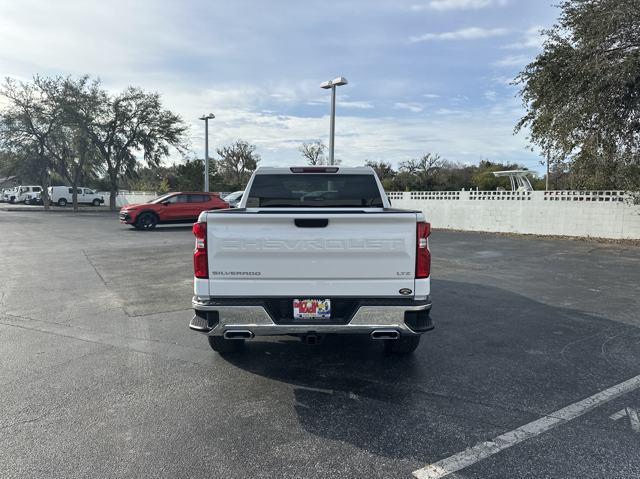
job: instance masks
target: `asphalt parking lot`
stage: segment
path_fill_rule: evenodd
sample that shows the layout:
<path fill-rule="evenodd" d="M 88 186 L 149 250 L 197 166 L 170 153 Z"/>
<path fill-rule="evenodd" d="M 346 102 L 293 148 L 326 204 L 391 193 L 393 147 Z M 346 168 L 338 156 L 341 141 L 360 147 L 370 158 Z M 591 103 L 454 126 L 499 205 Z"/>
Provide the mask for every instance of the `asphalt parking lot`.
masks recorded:
<path fill-rule="evenodd" d="M 249 342 L 242 356 L 223 358 L 211 351 L 204 337 L 189 331 L 193 239 L 189 227 L 169 226 L 142 233 L 119 224 L 111 213 L 0 212 L 0 475 L 4 478 L 159 477 L 224 478 L 391 478 L 430 477 L 471 478 L 635 478 L 640 476 L 640 322 L 640 247 L 567 240 L 526 239 L 473 233 L 435 232 L 431 239 L 435 331 L 426 334 L 416 354 L 409 358 L 384 357 L 381 344 L 364 339 L 330 338 L 319 346 L 306 346 L 292 339 Z"/>

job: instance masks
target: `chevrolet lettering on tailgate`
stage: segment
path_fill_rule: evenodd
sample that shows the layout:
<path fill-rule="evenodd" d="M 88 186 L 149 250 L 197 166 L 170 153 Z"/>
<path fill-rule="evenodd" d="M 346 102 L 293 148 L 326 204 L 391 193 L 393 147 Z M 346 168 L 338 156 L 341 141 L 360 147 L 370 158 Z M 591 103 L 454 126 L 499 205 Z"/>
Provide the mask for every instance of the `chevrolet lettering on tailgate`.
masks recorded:
<path fill-rule="evenodd" d="M 248 239 L 235 238 L 223 240 L 221 249 L 227 251 L 280 251 L 284 250 L 293 251 L 356 250 L 369 250 L 382 252 L 403 250 L 406 248 L 404 239 L 400 238 L 392 239 L 322 239 L 322 238 L 307 240 L 265 239 L 254 240 Z"/>

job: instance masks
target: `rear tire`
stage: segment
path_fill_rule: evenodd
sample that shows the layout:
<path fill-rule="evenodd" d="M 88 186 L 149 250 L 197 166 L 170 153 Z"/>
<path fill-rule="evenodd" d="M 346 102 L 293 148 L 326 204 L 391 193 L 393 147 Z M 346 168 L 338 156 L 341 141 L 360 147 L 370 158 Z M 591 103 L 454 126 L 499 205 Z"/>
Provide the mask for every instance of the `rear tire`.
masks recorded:
<path fill-rule="evenodd" d="M 402 336 L 398 339 L 394 340 L 385 340 L 385 351 L 390 354 L 399 355 L 408 355 L 414 352 L 418 347 L 420 342 L 421 336 L 417 335 L 418 336 Z"/>
<path fill-rule="evenodd" d="M 211 348 L 215 351 L 221 354 L 224 354 L 237 352 L 243 349 L 245 343 L 245 339 L 238 339 L 228 340 L 221 336 L 208 336 L 208 341 Z"/>
<path fill-rule="evenodd" d="M 96 199 L 94 199 L 92 203 L 93 206 L 96 207 L 100 206 L 100 200 Z"/>
<path fill-rule="evenodd" d="M 135 228 L 140 229 L 144 229 L 148 230 L 153 229 L 156 227 L 158 220 L 157 216 L 153 213 L 148 212 L 140 214 L 136 220 Z"/>
<path fill-rule="evenodd" d="M 65 207 L 67 204 L 67 200 L 63 198 L 60 198 L 57 203 L 59 207 Z"/>

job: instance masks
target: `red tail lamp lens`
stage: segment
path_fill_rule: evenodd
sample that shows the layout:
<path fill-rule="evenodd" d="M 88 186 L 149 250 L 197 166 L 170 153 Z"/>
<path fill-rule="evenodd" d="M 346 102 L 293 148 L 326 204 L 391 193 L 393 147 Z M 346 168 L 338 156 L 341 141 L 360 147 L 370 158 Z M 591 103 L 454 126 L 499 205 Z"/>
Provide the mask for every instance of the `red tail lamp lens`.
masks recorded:
<path fill-rule="evenodd" d="M 430 223 L 422 222 L 417 223 L 416 254 L 416 265 L 415 278 L 427 278 L 430 276 L 431 256 L 428 246 L 428 238 L 431 232 Z"/>
<path fill-rule="evenodd" d="M 193 260 L 194 260 L 194 274 L 196 278 L 208 278 L 208 262 L 206 244 L 206 223 L 195 223 L 192 230 L 196 239 L 195 244 L 195 248 Z"/>

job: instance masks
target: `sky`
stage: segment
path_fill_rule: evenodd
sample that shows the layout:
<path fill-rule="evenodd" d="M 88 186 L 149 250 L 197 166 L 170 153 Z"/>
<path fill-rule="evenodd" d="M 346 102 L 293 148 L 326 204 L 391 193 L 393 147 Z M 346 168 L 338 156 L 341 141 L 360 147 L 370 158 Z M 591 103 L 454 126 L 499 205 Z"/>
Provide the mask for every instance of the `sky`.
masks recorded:
<path fill-rule="evenodd" d="M 0 0 L 0 76 L 29 80 L 35 75 L 90 75 L 100 78 L 106 88 L 117 92 L 130 84 L 161 93 L 165 106 L 180 114 L 190 126 L 193 156 L 204 157 L 204 126 L 197 118 L 210 111 L 217 117 L 210 122 L 210 156 L 214 148 L 241 138 L 256 144 L 264 166 L 301 164 L 300 143 L 318 140 L 328 143 L 330 92 L 319 88 L 321 82 L 340 76 L 347 77 L 349 84 L 338 88 L 335 156 L 346 165 L 359 165 L 369 160 L 397 163 L 431 152 L 463 164 L 475 164 L 484 159 L 516 163 L 541 172 L 540 155 L 529 149 L 525 133 L 514 135 L 514 126 L 524 111 L 511 80 L 539 52 L 542 41 L 540 29 L 550 27 L 557 18 L 556 0 L 348 0 L 332 1 L 184 0 L 180 1 L 128 0 Z"/>

